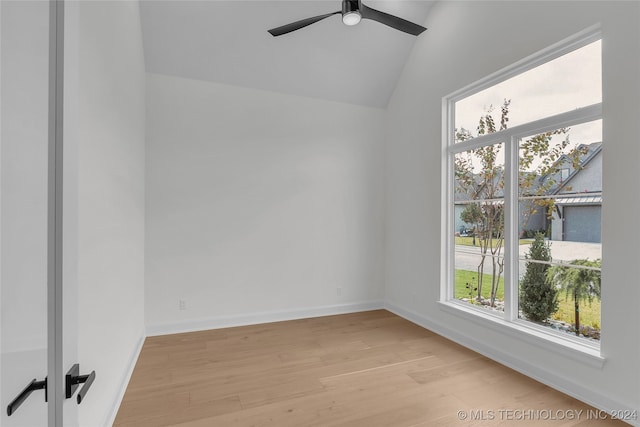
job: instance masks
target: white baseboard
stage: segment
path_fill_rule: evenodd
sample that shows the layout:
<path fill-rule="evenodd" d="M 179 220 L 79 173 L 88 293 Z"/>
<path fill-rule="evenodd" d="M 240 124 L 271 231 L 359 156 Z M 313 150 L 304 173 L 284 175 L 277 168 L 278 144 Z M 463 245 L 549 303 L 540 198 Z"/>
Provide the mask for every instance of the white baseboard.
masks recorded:
<path fill-rule="evenodd" d="M 145 337 L 144 333 L 141 333 L 139 340 L 130 357 L 127 371 L 123 377 L 119 389 L 120 390 L 113 403 L 110 411 L 104 425 L 106 427 L 111 427 L 113 424 L 130 380 L 144 343 L 146 337 Z"/>
<path fill-rule="evenodd" d="M 626 411 L 637 414 L 638 408 L 628 407 L 592 389 L 588 389 L 576 383 L 565 377 L 561 377 L 554 373 L 549 372 L 539 366 L 525 362 L 497 349 L 431 320 L 411 310 L 406 309 L 400 305 L 387 301 L 384 308 L 414 323 L 468 348 L 540 382 L 590 405 L 597 409 L 610 413 Z M 640 420 L 624 420 L 631 425 L 640 427 Z"/>
<path fill-rule="evenodd" d="M 312 307 L 301 309 L 281 310 L 269 311 L 258 313 L 250 313 L 241 315 L 223 316 L 169 323 L 163 323 L 147 325 L 146 332 L 148 336 L 153 336 L 197 331 L 249 325 L 324 316 L 357 312 L 381 309 L 385 307 L 384 302 L 380 300 L 325 306 Z"/>

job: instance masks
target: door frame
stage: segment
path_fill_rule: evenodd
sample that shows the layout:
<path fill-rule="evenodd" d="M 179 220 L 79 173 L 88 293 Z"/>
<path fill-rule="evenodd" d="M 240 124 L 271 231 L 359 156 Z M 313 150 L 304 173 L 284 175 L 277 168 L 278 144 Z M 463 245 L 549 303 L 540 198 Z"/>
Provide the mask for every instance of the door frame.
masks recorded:
<path fill-rule="evenodd" d="M 48 427 L 63 427 L 64 382 L 63 369 L 63 308 L 62 304 L 63 294 L 63 240 L 62 236 L 63 228 L 63 104 L 64 58 L 64 0 L 49 0 L 50 11 L 49 40 L 49 71 L 48 181 L 47 280 L 47 362 L 48 422 Z"/>

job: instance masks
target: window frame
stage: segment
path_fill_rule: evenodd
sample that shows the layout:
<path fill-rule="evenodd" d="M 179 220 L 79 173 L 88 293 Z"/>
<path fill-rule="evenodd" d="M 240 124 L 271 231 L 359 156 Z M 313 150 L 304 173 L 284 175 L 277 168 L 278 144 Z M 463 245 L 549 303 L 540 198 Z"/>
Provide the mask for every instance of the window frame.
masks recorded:
<path fill-rule="evenodd" d="M 518 315 L 518 234 L 519 207 L 518 202 L 518 178 L 519 142 L 524 138 L 532 135 L 602 119 L 602 102 L 546 117 L 462 142 L 455 142 L 455 103 L 474 94 L 589 44 L 602 39 L 600 25 L 595 25 L 573 36 L 559 42 L 442 98 L 443 119 L 442 124 L 442 227 L 441 242 L 442 246 L 440 304 L 442 310 L 476 321 L 488 326 L 522 339 L 564 354 L 573 354 L 576 358 L 589 364 L 601 367 L 604 362 L 599 344 L 520 319 Z M 455 224 L 455 193 L 454 158 L 456 154 L 481 147 L 504 142 L 505 173 L 504 178 L 505 227 L 504 254 L 505 259 L 504 282 L 504 296 L 505 306 L 503 314 L 466 304 L 454 298 L 455 254 L 454 230 Z"/>

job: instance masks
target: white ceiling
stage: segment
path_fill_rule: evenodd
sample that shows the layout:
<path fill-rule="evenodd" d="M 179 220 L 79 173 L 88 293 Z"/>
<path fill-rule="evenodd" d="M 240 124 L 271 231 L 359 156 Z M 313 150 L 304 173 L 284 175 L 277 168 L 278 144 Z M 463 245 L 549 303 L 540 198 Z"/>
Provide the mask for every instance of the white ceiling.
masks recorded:
<path fill-rule="evenodd" d="M 157 73 L 367 106 L 385 108 L 416 38 L 374 21 L 364 20 L 355 27 L 343 25 L 339 14 L 297 31 L 278 37 L 271 36 L 266 30 L 302 19 L 340 10 L 342 0 L 300 1 L 227 1 L 147 0 L 140 3 L 146 66 L 148 72 Z M 424 25 L 432 1 L 365 1 L 365 5 Z M 417 37 L 429 37 L 429 30 Z"/>

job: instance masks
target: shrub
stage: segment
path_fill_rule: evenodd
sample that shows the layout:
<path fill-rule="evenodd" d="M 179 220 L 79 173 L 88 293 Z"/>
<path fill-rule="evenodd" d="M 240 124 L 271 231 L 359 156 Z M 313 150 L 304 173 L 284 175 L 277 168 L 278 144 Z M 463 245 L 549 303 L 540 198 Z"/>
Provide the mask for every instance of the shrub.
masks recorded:
<path fill-rule="evenodd" d="M 527 229 L 522 231 L 522 238 L 526 238 L 527 239 L 531 238 L 535 238 L 535 235 L 539 233 L 546 235 L 546 234 L 545 230 L 542 229 L 537 231 L 532 229 Z"/>
<path fill-rule="evenodd" d="M 558 308 L 558 303 L 557 290 L 553 283 L 548 279 L 547 272 L 549 268 L 549 264 L 544 264 L 532 262 L 527 262 L 525 274 L 520 283 L 520 308 L 525 317 L 530 320 L 536 322 L 545 322 Z M 542 261 L 551 261 L 550 245 L 545 242 L 543 233 L 538 232 L 534 236 L 534 240 L 531 245 L 528 254 L 524 255 L 528 259 Z"/>

